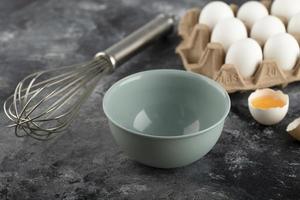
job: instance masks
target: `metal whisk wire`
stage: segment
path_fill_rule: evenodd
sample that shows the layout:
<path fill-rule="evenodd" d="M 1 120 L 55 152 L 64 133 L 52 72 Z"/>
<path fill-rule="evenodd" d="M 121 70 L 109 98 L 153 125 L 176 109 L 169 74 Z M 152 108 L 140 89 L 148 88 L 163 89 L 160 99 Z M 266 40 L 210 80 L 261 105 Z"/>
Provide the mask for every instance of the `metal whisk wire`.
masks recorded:
<path fill-rule="evenodd" d="M 153 41 L 169 32 L 173 27 L 175 21 L 173 16 L 163 15 L 159 15 L 155 19 L 103 52 L 98 53 L 92 61 L 86 63 L 58 68 L 35 73 L 27 76 L 18 84 L 14 92 L 4 103 L 4 111 L 7 117 L 14 123 L 8 127 L 14 127 L 16 137 L 30 136 L 39 140 L 47 140 L 52 138 L 58 133 L 63 132 L 74 119 L 84 101 L 88 98 L 102 76 L 106 74 L 141 50 L 145 46 Z"/>
<path fill-rule="evenodd" d="M 98 57 L 88 64 L 71 66 L 35 73 L 24 78 L 17 86 L 13 95 L 12 95 L 4 102 L 4 110 L 9 119 L 15 123 L 9 126 L 11 127 L 15 127 L 15 134 L 19 137 L 26 135 L 28 135 L 36 139 L 43 140 L 50 139 L 53 134 L 61 132 L 72 122 L 80 107 L 86 98 L 90 95 L 99 79 L 105 74 L 112 69 L 112 66 L 107 58 L 103 57 Z M 41 77 L 47 78 L 49 74 L 58 73 L 65 70 L 68 72 L 57 75 L 45 80 Z M 70 102 L 77 94 L 78 96 L 75 102 Z M 60 109 L 69 103 L 72 104 L 65 109 Z M 39 110 L 43 110 L 40 112 L 34 112 Z M 23 132 L 19 132 L 20 128 Z"/>

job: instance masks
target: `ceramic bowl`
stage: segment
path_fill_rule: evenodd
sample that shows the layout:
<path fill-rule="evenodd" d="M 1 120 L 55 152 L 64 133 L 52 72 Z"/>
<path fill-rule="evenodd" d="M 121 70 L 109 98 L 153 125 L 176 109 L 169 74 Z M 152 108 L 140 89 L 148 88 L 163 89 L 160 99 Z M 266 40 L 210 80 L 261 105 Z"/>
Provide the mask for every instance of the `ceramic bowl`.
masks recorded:
<path fill-rule="evenodd" d="M 203 76 L 190 72 L 178 70 L 152 70 L 134 74 L 123 79 L 114 84 L 106 93 L 103 100 L 103 106 L 104 112 L 108 119 L 111 131 L 116 141 L 126 154 L 131 158 L 146 165 L 161 168 L 173 168 L 187 165 L 199 159 L 209 152 L 216 143 L 222 132 L 224 121 L 230 110 L 230 99 L 227 92 L 216 82 Z"/>

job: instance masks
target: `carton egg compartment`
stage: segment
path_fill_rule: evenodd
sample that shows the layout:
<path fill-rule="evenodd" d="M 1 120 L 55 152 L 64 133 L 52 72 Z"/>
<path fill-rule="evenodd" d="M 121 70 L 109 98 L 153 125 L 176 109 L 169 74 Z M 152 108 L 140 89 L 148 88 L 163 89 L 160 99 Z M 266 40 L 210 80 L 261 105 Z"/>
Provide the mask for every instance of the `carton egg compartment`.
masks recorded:
<path fill-rule="evenodd" d="M 179 36 L 183 39 L 176 49 L 176 53 L 180 56 L 186 70 L 202 74 L 213 79 L 219 83 L 230 93 L 238 91 L 254 90 L 254 89 L 270 87 L 278 85 L 286 86 L 288 83 L 298 81 L 300 80 L 300 62 L 299 57 L 296 64 L 292 70 L 285 71 L 278 67 L 275 60 L 265 59 L 261 62 L 253 76 L 245 78 L 240 74 L 238 69 L 234 65 L 228 64 L 224 64 L 226 54 L 221 45 L 222 44 L 210 42 L 210 38 L 211 32 L 208 26 L 198 23 L 198 19 L 200 14 L 200 9 L 194 8 L 187 11 L 185 15 L 181 19 L 178 29 Z M 268 9 L 270 6 L 272 1 L 261 1 Z M 233 12 L 237 12 L 237 6 L 232 5 Z M 293 35 L 299 43 L 300 39 L 299 35 Z"/>

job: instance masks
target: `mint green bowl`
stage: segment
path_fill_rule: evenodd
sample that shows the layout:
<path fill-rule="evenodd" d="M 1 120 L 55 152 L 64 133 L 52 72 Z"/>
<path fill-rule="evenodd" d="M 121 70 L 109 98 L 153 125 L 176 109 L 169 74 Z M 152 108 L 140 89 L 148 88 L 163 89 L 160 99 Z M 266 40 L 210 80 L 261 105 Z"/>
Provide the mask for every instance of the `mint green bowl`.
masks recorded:
<path fill-rule="evenodd" d="M 106 93 L 103 100 L 103 106 L 104 112 L 109 120 L 109 125 L 112 133 L 116 141 L 125 153 L 131 158 L 146 165 L 161 168 L 172 168 L 185 166 L 199 159 L 209 152 L 216 143 L 222 132 L 224 121 L 230 110 L 230 99 L 227 92 L 216 82 L 203 76 L 191 72 L 187 72 L 179 70 L 152 70 L 134 74 L 123 79 L 114 84 Z"/>

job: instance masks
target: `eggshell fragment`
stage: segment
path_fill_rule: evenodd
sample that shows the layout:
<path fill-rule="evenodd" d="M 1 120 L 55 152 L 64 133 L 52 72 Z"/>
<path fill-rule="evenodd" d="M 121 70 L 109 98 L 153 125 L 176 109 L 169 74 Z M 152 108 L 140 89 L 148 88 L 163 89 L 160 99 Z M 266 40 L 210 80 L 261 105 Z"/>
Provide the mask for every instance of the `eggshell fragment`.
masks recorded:
<path fill-rule="evenodd" d="M 286 131 L 294 138 L 299 141 L 300 141 L 300 117 L 296 119 L 288 125 Z"/>
<path fill-rule="evenodd" d="M 207 25 L 212 30 L 217 23 L 222 20 L 227 18 L 231 18 L 234 17 L 233 11 L 232 10 L 229 5 L 221 1 L 214 1 L 209 3 L 203 8 L 199 17 L 199 23 Z"/>
<path fill-rule="evenodd" d="M 258 122 L 264 125 L 273 125 L 279 123 L 286 115 L 288 110 L 289 104 L 289 97 L 281 91 L 279 90 L 276 91 L 268 88 L 264 89 L 259 89 L 252 93 L 251 94 L 248 99 L 248 104 L 249 110 L 253 118 Z M 265 109 L 257 108 L 253 106 L 252 101 L 256 98 L 261 97 L 264 96 L 272 96 L 280 99 L 286 104 L 282 107 L 276 107 Z"/>

